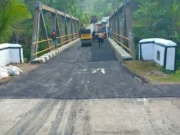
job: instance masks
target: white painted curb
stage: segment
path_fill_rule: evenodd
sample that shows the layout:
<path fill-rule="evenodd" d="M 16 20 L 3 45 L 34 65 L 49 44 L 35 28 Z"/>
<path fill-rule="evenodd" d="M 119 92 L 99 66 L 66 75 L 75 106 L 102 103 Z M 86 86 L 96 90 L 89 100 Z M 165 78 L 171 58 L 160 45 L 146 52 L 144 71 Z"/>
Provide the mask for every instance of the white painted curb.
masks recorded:
<path fill-rule="evenodd" d="M 71 42 L 66 44 L 59 48 L 53 51 L 43 55 L 37 58 L 32 61 L 31 60 L 31 64 L 36 64 L 45 63 L 46 62 L 60 53 L 74 45 L 78 42 L 80 42 L 80 39 L 79 38 Z"/>
<path fill-rule="evenodd" d="M 108 38 L 108 40 L 111 46 L 114 50 L 117 57 L 119 61 L 123 61 L 132 60 L 132 56 L 129 54 L 120 46 L 112 39 L 110 38 Z"/>

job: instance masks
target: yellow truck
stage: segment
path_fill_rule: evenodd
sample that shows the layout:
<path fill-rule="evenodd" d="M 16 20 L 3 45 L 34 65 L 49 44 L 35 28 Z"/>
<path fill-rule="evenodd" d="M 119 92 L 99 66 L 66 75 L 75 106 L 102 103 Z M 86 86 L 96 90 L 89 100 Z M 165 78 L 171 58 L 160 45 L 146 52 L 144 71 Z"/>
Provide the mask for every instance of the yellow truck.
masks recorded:
<path fill-rule="evenodd" d="M 82 29 L 80 32 L 81 46 L 86 46 L 87 45 L 91 46 L 92 44 L 92 37 L 91 30 L 89 29 Z"/>

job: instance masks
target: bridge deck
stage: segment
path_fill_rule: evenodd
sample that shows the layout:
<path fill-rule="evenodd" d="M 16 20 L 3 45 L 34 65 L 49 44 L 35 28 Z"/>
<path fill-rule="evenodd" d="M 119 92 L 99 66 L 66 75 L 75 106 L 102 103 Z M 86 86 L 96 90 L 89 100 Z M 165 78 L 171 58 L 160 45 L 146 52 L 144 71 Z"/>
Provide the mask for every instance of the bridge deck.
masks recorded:
<path fill-rule="evenodd" d="M 169 86 L 145 85 L 139 82 L 132 77 L 130 73 L 123 68 L 121 64 L 117 59 L 113 51 L 107 41 L 104 44 L 103 48 L 98 47 L 97 43 L 94 43 L 92 47 L 82 47 L 78 44 L 52 59 L 27 75 L 22 76 L 12 81 L 7 84 L 0 86 L 0 96 L 4 98 L 46 98 L 69 99 L 83 99 L 106 98 L 123 98 L 156 97 L 180 97 L 180 89 L 178 85 Z"/>
<path fill-rule="evenodd" d="M 0 134 L 5 135 L 87 135 L 122 135 L 126 134 L 137 135 L 144 135 L 148 134 L 155 135 L 165 134 L 172 135 L 179 135 L 180 121 L 179 122 L 180 114 L 180 99 L 176 98 L 156 98 L 158 99 L 150 98 L 146 99 L 145 97 L 180 97 L 180 88 L 178 85 L 164 86 L 145 85 L 133 79 L 129 72 L 124 69 L 121 64 L 116 58 L 108 43 L 106 42 L 103 48 L 98 48 L 97 44 L 95 44 L 91 47 L 82 47 L 78 44 L 60 54 L 27 75 L 22 76 L 4 85 L 0 85 Z M 79 100 L 68 100 L 70 99 L 81 99 Z"/>

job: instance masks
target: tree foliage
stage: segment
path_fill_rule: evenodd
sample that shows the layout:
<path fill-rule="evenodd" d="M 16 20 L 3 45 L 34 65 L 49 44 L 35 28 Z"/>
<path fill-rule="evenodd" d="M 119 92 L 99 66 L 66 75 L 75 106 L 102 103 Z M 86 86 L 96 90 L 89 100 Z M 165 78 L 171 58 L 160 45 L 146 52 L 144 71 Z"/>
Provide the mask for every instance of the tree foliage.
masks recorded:
<path fill-rule="evenodd" d="M 109 4 L 111 7 L 112 11 L 116 11 L 120 6 L 120 5 L 123 0 L 105 0 L 105 3 Z"/>
<path fill-rule="evenodd" d="M 140 39 L 143 38 L 157 37 L 170 39 L 174 39 L 175 37 L 175 33 L 179 33 L 180 31 L 180 15 L 179 17 L 180 11 L 180 1 L 172 0 L 166 0 L 166 2 L 161 0 L 137 0 L 139 3 L 139 8 L 138 10 L 134 12 L 133 19 L 134 28 L 135 32 L 135 37 Z"/>
<path fill-rule="evenodd" d="M 7 1 L 1 0 L 0 3 L 0 4 L 4 6 L 1 6 L 0 9 L 0 43 L 7 42 L 10 38 L 12 35 L 14 28 L 12 27 L 16 25 L 25 19 L 29 18 L 31 17 L 29 12 L 26 7 L 26 5 L 18 0 L 11 0 Z"/>
<path fill-rule="evenodd" d="M 93 9 L 92 15 L 97 15 L 99 20 L 101 20 L 104 16 L 108 16 L 115 12 L 119 7 L 121 3 L 123 0 L 94 0 Z"/>
<path fill-rule="evenodd" d="M 180 7 L 180 1 L 178 0 L 135 0 L 137 1 L 139 6 L 138 10 L 134 12 L 133 19 L 133 25 L 135 35 L 134 35 L 137 42 L 141 39 L 146 38 L 162 38 L 169 39 L 174 41 L 178 44 L 177 55 L 177 66 L 180 67 L 180 61 L 179 63 L 180 55 Z"/>
<path fill-rule="evenodd" d="M 177 42 L 180 42 L 180 0 L 133 0 L 132 6 L 135 6 L 136 8 L 132 7 L 133 11 L 133 24 L 134 34 L 136 41 L 138 41 L 143 38 L 147 38 L 158 37 L 167 39 L 171 39 Z M 34 8 L 34 3 L 36 0 L 23 0 L 24 3 L 19 0 L 0 0 L 0 42 L 8 42 L 13 33 L 17 34 L 22 35 L 29 49 L 31 42 L 32 28 L 33 18 L 30 20 L 24 20 L 30 17 L 30 12 L 33 16 Z M 81 21 L 79 23 L 88 24 L 91 16 L 97 15 L 99 20 L 100 20 L 104 17 L 112 14 L 118 9 L 120 5 L 123 0 L 92 0 L 93 5 L 86 5 L 86 7 L 92 6 L 92 11 L 88 11 L 84 12 L 83 6 L 84 7 L 83 3 L 89 0 L 38 0 L 42 3 L 50 6 L 64 12 L 76 17 Z M 22 30 L 16 29 L 14 28 L 22 25 L 26 28 Z"/>
<path fill-rule="evenodd" d="M 76 17 L 80 20 L 80 23 L 87 23 L 89 22 L 89 18 L 88 14 L 85 14 L 81 8 L 80 9 L 78 4 L 80 4 L 84 2 L 86 0 L 48 0 L 50 1 L 44 0 L 39 1 L 44 4 L 50 5 L 49 6 L 61 11 L 62 11 L 68 14 L 72 15 Z M 34 3 L 35 1 L 36 0 L 32 1 L 29 3 Z M 29 0 L 28 0 L 24 1 L 26 2 L 27 1 L 28 4 Z"/>

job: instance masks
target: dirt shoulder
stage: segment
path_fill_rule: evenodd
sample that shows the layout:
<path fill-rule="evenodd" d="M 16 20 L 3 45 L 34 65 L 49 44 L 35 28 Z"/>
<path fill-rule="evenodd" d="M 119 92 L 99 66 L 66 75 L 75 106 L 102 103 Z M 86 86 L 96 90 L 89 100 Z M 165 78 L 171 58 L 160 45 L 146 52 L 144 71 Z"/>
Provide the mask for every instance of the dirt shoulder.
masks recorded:
<path fill-rule="evenodd" d="M 149 83 L 154 84 L 180 84 L 180 70 L 178 70 L 174 73 L 167 73 L 163 72 L 163 68 L 156 64 L 157 63 L 152 62 L 136 61 L 128 61 L 124 63 L 125 68 L 126 67 L 132 72 L 136 74 L 142 78 L 148 81 Z"/>
<path fill-rule="evenodd" d="M 19 68 L 24 72 L 20 75 L 26 74 L 31 71 L 35 69 L 41 65 L 37 64 L 32 64 L 25 63 L 21 64 L 8 64 L 11 65 L 15 66 Z M 0 80 L 0 84 L 6 83 L 7 82 L 19 76 L 9 76 L 11 77 Z"/>

